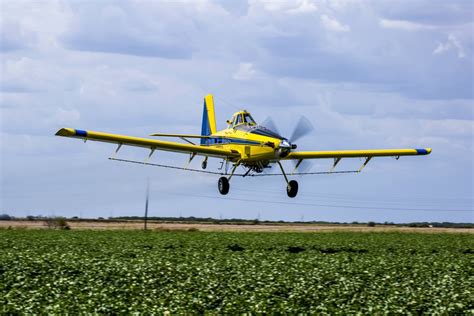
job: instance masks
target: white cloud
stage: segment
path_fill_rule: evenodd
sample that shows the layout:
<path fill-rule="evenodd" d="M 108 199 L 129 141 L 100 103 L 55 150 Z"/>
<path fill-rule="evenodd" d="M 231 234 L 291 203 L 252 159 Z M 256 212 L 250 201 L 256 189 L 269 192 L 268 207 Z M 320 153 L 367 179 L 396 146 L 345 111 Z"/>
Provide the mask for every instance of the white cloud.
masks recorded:
<path fill-rule="evenodd" d="M 439 43 L 439 45 L 434 49 L 433 54 L 441 54 L 447 51 L 451 48 L 451 44 L 449 41 L 445 43 Z"/>
<path fill-rule="evenodd" d="M 238 68 L 236 72 L 232 75 L 232 78 L 236 80 L 243 81 L 249 80 L 253 78 L 257 72 L 254 67 L 255 66 L 251 63 L 240 63 Z"/>
<path fill-rule="evenodd" d="M 323 14 L 320 19 L 321 19 L 321 23 L 324 28 L 330 31 L 339 32 L 346 32 L 350 31 L 350 27 L 348 25 L 344 25 L 334 18 L 332 18 L 327 15 Z"/>
<path fill-rule="evenodd" d="M 303 13 L 307 13 L 317 11 L 317 7 L 315 3 L 313 1 L 307 0 L 301 0 L 303 1 L 299 1 L 298 6 L 292 9 L 288 10 L 288 13 L 295 14 Z"/>
<path fill-rule="evenodd" d="M 379 19 L 379 25 L 383 27 L 384 28 L 391 29 L 395 29 L 407 31 L 433 30 L 437 29 L 436 28 L 435 26 L 431 25 L 422 24 L 404 20 Z"/>
<path fill-rule="evenodd" d="M 53 47 L 58 47 L 58 36 L 64 32 L 71 17 L 71 12 L 68 7 L 67 3 L 60 1 L 42 1 L 38 3 L 22 1 L 4 1 L 1 6 L 2 10 L 1 18 L 5 21 L 1 21 L 0 34 L 8 39 L 15 38 L 15 42 L 21 42 L 22 47 L 28 47 L 34 50 L 48 51 Z"/>
<path fill-rule="evenodd" d="M 289 14 L 301 14 L 313 12 L 317 11 L 317 6 L 314 0 L 307 0 L 283 1 L 265 0 L 252 1 L 252 5 L 258 4 L 262 5 L 265 10 L 272 12 L 281 12 Z"/>
<path fill-rule="evenodd" d="M 436 55 L 444 53 L 452 49 L 456 49 L 458 57 L 459 58 L 463 58 L 466 56 L 464 50 L 464 49 L 459 40 L 452 34 L 448 35 L 448 40 L 444 43 L 439 43 L 439 45 L 433 50 L 433 54 Z"/>
<path fill-rule="evenodd" d="M 49 120 L 49 122 L 59 124 L 69 123 L 73 123 L 77 122 L 80 118 L 80 114 L 78 110 L 72 109 L 67 110 L 62 108 L 58 108 L 57 110 Z"/>
<path fill-rule="evenodd" d="M 0 87 L 2 92 L 12 92 L 16 93 L 23 92 L 29 92 L 45 90 L 52 81 L 53 74 L 56 69 L 51 69 L 46 73 L 42 71 L 40 63 L 28 57 L 22 57 L 16 58 L 5 58 L 2 62 L 2 75 L 0 78 Z"/>
<path fill-rule="evenodd" d="M 474 122 L 471 120 L 466 120 L 460 119 L 456 120 L 450 119 L 446 119 L 444 120 L 422 120 L 420 126 L 425 134 L 425 135 L 445 137 L 452 138 L 452 142 L 458 141 L 461 139 L 471 139 L 471 149 L 472 147 L 472 142 L 474 135 Z"/>
<path fill-rule="evenodd" d="M 0 51 L 5 52 L 16 50 L 18 49 L 27 48 L 36 42 L 36 34 L 30 31 L 25 29 L 18 21 L 6 20 L 0 20 L 0 38 L 1 36 L 0 45 Z"/>

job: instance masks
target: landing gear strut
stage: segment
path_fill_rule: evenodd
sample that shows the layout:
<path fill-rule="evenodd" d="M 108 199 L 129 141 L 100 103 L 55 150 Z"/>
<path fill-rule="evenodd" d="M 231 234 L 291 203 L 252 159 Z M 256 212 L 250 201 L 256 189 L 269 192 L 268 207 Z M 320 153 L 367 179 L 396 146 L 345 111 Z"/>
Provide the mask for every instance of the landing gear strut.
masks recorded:
<path fill-rule="evenodd" d="M 298 182 L 294 180 L 289 181 L 283 168 L 283 167 L 279 161 L 277 161 L 278 164 L 287 183 L 287 193 L 288 197 L 292 198 L 296 197 L 296 196 L 298 192 Z"/>

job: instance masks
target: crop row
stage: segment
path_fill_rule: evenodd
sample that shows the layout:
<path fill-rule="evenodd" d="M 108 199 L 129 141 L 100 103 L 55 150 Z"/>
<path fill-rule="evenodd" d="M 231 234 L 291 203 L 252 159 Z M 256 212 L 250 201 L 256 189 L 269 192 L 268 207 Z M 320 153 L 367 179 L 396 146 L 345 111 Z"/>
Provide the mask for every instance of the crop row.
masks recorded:
<path fill-rule="evenodd" d="M 357 233 L 241 233 L 94 231 L 3 231 L 0 235 L 0 311 L 6 313 L 47 313 L 82 312 L 87 313 L 172 312 L 228 313 L 247 312 L 311 312 L 335 314 L 363 313 L 474 313 L 472 288 L 474 284 L 473 253 L 473 236 L 465 234 Z"/>

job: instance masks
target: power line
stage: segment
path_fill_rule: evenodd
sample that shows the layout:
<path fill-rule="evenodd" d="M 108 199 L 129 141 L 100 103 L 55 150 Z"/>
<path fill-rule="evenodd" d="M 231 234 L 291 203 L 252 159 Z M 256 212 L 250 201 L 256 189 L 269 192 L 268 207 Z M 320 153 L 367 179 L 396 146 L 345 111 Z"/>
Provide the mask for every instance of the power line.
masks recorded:
<path fill-rule="evenodd" d="M 467 205 L 472 206 L 472 203 L 467 202 L 456 202 L 454 203 L 449 201 L 439 202 L 433 202 L 430 197 L 430 202 L 420 202 L 418 198 L 417 201 L 413 202 L 409 201 L 392 201 L 384 199 L 374 199 L 368 198 L 360 199 L 362 198 L 344 197 L 341 196 L 337 197 L 332 197 L 331 194 L 324 195 L 316 193 L 306 194 L 300 192 L 299 198 L 314 200 L 315 197 L 319 200 L 327 200 L 331 202 L 336 201 L 344 203 L 362 202 L 373 203 L 377 204 L 380 203 L 386 204 L 405 205 L 409 204 L 410 205 L 428 206 L 432 205 L 437 206 L 440 204 L 456 204 L 456 207 L 464 207 Z M 257 189 L 249 189 L 235 188 L 232 190 L 247 192 L 256 192 L 265 194 L 273 196 L 279 194 L 274 191 L 261 190 Z M 404 199 L 410 199 L 405 197 L 404 197 L 400 199 Z"/>
<path fill-rule="evenodd" d="M 345 205 L 325 204 L 294 202 L 275 201 L 267 200 L 246 199 L 240 198 L 222 197 L 202 195 L 186 194 L 179 194 L 167 192 L 167 194 L 171 195 L 186 196 L 200 198 L 227 200 L 248 202 L 265 203 L 275 204 L 290 205 L 315 206 L 321 207 L 338 208 L 362 209 L 377 210 L 384 210 L 407 211 L 414 211 L 437 212 L 474 212 L 474 210 L 458 210 L 452 209 L 448 210 L 442 209 L 435 209 L 413 208 L 404 208 L 384 207 L 362 206 L 349 206 Z"/>
<path fill-rule="evenodd" d="M 342 205 L 320 204 L 311 203 L 291 202 L 283 202 L 263 200 L 240 199 L 236 198 L 226 198 L 206 196 L 199 196 L 188 194 L 185 195 L 189 196 L 222 199 L 226 199 L 240 201 L 244 201 L 260 203 L 267 203 L 278 204 L 295 205 L 314 206 L 334 208 L 366 209 L 381 210 L 403 210 L 407 211 L 448 212 L 474 212 L 474 210 L 450 210 L 436 209 L 414 208 L 400 208 L 381 206 L 383 207 L 367 206 L 356 206 Z M 190 171 L 202 173 L 222 175 L 225 173 L 206 171 L 195 169 L 188 169 L 180 167 L 166 165 L 156 164 L 145 162 L 122 159 L 114 158 L 110 158 L 108 159 L 124 162 L 147 165 L 151 165 L 153 166 L 167 168 Z M 315 172 L 313 173 L 300 173 L 303 174 L 327 174 L 330 172 Z M 350 173 L 357 172 L 359 171 L 341 171 L 333 173 Z M 233 174 L 236 176 L 245 176 L 242 174 Z M 259 174 L 253 176 L 261 176 Z M 267 174 L 270 175 L 277 175 L 275 174 Z"/>
<path fill-rule="evenodd" d="M 471 202 L 474 198 L 470 197 L 441 197 L 437 195 L 436 197 L 427 196 L 425 196 L 431 200 L 471 200 Z M 349 198 L 353 196 L 353 195 L 344 194 L 340 193 L 325 193 L 326 196 L 330 197 L 334 197 L 338 198 L 338 197 L 342 198 L 349 197 Z M 418 200 L 420 198 L 416 197 L 409 197 L 398 195 L 400 196 L 393 196 L 393 198 L 403 198 L 414 199 Z M 260 188 L 259 192 L 266 192 L 271 193 L 275 191 L 267 190 L 261 190 Z M 247 189 L 237 189 L 240 190 L 249 190 Z M 423 196 L 420 193 L 419 196 Z M 358 198 L 361 195 L 357 195 Z M 253 191 L 255 190 L 250 190 Z"/>

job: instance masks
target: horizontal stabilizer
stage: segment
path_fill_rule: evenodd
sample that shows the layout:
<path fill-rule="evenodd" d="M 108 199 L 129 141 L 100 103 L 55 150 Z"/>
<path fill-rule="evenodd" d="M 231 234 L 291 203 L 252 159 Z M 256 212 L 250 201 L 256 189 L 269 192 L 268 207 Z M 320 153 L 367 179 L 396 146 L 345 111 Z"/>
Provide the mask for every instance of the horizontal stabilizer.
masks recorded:
<path fill-rule="evenodd" d="M 186 134 L 172 134 L 156 133 L 152 133 L 154 134 L 150 134 L 150 136 L 171 137 L 186 138 L 211 138 L 211 136 L 198 135 Z"/>

